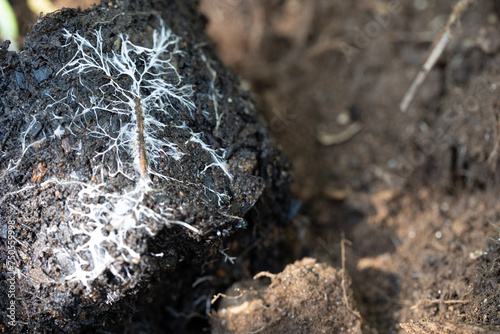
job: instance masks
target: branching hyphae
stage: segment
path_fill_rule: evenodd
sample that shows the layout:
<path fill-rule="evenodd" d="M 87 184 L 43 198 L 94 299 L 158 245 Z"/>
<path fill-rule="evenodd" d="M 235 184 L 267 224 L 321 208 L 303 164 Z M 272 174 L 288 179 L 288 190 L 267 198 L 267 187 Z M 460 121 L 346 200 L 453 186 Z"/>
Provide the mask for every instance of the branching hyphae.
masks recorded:
<path fill-rule="evenodd" d="M 178 48 L 180 39 L 162 24 L 160 29 L 153 31 L 151 48 L 133 44 L 127 35 L 119 35 L 119 51 L 107 51 L 110 43 L 106 43 L 100 30 L 93 31 L 91 41 L 79 33 L 65 31 L 66 47 L 75 46 L 76 52 L 72 58 L 57 74 L 64 76 L 78 76 L 78 86 L 67 92 L 64 98 L 51 97 L 54 102 L 46 106 L 45 113 L 53 116 L 54 125 L 52 140 L 60 140 L 64 136 L 74 136 L 81 143 L 82 136 L 106 145 L 92 156 L 94 176 L 98 176 L 98 184 L 81 179 L 73 172 L 69 180 L 54 179 L 49 181 L 57 185 L 72 188 L 76 195 L 66 201 L 69 217 L 66 223 L 74 238 L 79 235 L 80 244 L 67 244 L 54 249 L 54 253 L 72 263 L 67 280 L 80 282 L 90 289 L 90 282 L 99 276 L 104 270 L 108 270 L 118 278 L 125 280 L 130 277 L 127 266 L 140 262 L 141 251 L 130 244 L 130 233 L 142 229 L 150 235 L 155 235 L 159 230 L 150 226 L 180 225 L 196 233 L 201 233 L 195 227 L 175 219 L 172 209 L 160 202 L 153 208 L 146 204 L 149 194 L 163 191 L 152 182 L 152 178 L 182 183 L 168 175 L 162 169 L 167 158 L 179 163 L 186 154 L 177 140 L 169 141 L 169 132 L 174 129 L 185 134 L 186 142 L 193 142 L 212 162 L 197 174 L 205 174 L 209 168 L 219 168 L 228 179 L 233 179 L 225 161 L 223 149 L 213 149 L 203 141 L 202 133 L 196 133 L 182 121 L 175 118 L 179 114 L 192 116 L 197 109 L 191 98 L 194 93 L 193 86 L 183 83 L 183 78 L 174 65 L 174 58 L 184 56 Z M 219 203 L 228 195 L 209 188 L 209 192 L 216 193 Z M 26 135 L 32 126 L 23 135 L 22 156 L 27 152 Z M 186 185 L 207 189 L 202 182 L 197 183 L 190 180 Z M 127 182 L 112 182 L 122 176 L 126 178 Z M 94 87 L 95 83 L 105 81 L 100 87 Z"/>
<path fill-rule="evenodd" d="M 27 142 L 27 137 L 29 133 L 34 127 L 37 122 L 36 117 L 33 116 L 26 130 L 21 133 L 20 144 L 21 142 L 21 150 L 19 158 L 15 160 L 10 160 L 8 164 L 7 168 L 0 172 L 0 180 L 6 175 L 11 172 L 17 169 L 21 162 L 23 157 L 28 151 L 32 147 L 42 143 L 46 140 L 46 136 L 29 144 Z"/>
<path fill-rule="evenodd" d="M 99 75 L 109 80 L 101 89 L 102 96 L 91 96 L 92 103 L 89 107 L 83 106 L 75 113 L 73 123 L 82 125 L 80 119 L 94 118 L 97 126 L 89 133 L 95 137 L 108 139 L 109 145 L 105 151 L 98 153 L 102 157 L 114 154 L 117 163 L 112 174 L 120 173 L 133 180 L 138 180 L 147 185 L 149 176 L 160 157 L 165 156 L 178 160 L 184 154 L 176 144 L 158 136 L 159 131 L 170 126 L 155 115 L 169 116 L 182 108 L 190 114 L 197 108 L 191 99 L 193 92 L 192 86 L 183 84 L 182 79 L 172 62 L 174 55 L 183 56 L 178 47 L 179 38 L 162 24 L 162 28 L 153 32 L 153 46 L 149 48 L 133 44 L 126 35 L 120 35 L 121 45 L 120 52 L 111 52 L 110 56 L 104 52 L 105 44 L 100 30 L 94 32 L 95 44 L 88 40 L 78 33 L 72 34 L 66 31 L 65 37 L 77 45 L 77 51 L 72 60 L 59 71 L 64 75 L 75 71 L 80 75 L 88 74 Z M 124 153 L 133 159 L 133 166 L 136 173 L 131 173 L 125 168 L 128 163 L 123 160 Z M 121 122 L 120 130 L 115 133 L 109 130 L 113 121 Z M 107 118 L 99 117 L 103 113 L 108 113 Z M 113 92 L 111 97 L 103 92 Z"/>
<path fill-rule="evenodd" d="M 228 170 L 225 162 L 223 156 L 206 144 L 201 138 L 201 133 L 191 133 L 191 138 L 187 141 L 199 144 L 204 151 L 208 152 L 213 160 L 213 162 L 205 167 L 201 172 L 203 174 L 208 169 L 212 167 L 218 167 L 232 180 L 232 176 Z M 227 152 L 221 149 L 221 153 L 225 154 Z"/>

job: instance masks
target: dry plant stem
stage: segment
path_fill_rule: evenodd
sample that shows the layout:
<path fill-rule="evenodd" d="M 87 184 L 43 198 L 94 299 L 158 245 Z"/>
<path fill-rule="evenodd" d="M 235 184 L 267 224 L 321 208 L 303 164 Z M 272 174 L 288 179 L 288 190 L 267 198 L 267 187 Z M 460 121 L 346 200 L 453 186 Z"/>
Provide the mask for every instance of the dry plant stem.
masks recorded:
<path fill-rule="evenodd" d="M 352 309 L 349 305 L 349 301 L 347 295 L 347 290 L 345 284 L 346 279 L 345 278 L 345 243 L 350 241 L 345 239 L 344 233 L 342 233 L 341 246 L 341 251 L 342 273 L 342 282 L 341 286 L 342 286 L 344 302 L 348 311 L 354 315 L 359 319 L 362 320 L 362 318 L 359 312 L 355 310 Z"/>
<path fill-rule="evenodd" d="M 451 39 L 451 31 L 466 11 L 472 2 L 472 0 L 459 0 L 456 4 L 446 24 L 442 30 L 439 36 L 432 45 L 430 54 L 427 57 L 422 67 L 404 97 L 400 105 L 400 109 L 402 112 L 406 112 L 416 93 L 430 71 L 434 66 L 448 43 Z"/>
<path fill-rule="evenodd" d="M 319 131 L 317 135 L 317 138 L 320 143 L 325 146 L 338 145 L 346 142 L 355 136 L 362 129 L 362 125 L 358 122 L 355 122 L 342 132 L 333 134 L 326 133 Z"/>
<path fill-rule="evenodd" d="M 144 131 L 144 117 L 142 108 L 138 99 L 134 101 L 135 103 L 135 108 L 137 120 L 138 128 L 138 149 L 141 178 L 145 180 L 147 176 L 148 163 L 147 158 L 147 151 L 145 142 Z"/>
<path fill-rule="evenodd" d="M 229 299 L 238 299 L 242 297 L 247 291 L 247 290 L 242 291 L 239 289 L 234 289 L 239 292 L 239 295 L 235 296 L 229 296 L 223 293 L 219 293 L 212 298 L 211 302 L 212 306 L 220 297 L 223 297 Z"/>
<path fill-rule="evenodd" d="M 421 307 L 425 307 L 440 303 L 449 304 L 465 304 L 469 303 L 469 300 L 451 300 L 431 299 L 426 299 L 418 301 L 416 305 L 414 305 L 409 308 L 412 310 L 417 309 Z"/>
<path fill-rule="evenodd" d="M 262 277 L 267 277 L 272 279 L 276 277 L 276 275 L 268 272 L 266 271 L 262 272 L 261 272 L 257 274 L 253 277 L 254 280 L 258 279 Z"/>

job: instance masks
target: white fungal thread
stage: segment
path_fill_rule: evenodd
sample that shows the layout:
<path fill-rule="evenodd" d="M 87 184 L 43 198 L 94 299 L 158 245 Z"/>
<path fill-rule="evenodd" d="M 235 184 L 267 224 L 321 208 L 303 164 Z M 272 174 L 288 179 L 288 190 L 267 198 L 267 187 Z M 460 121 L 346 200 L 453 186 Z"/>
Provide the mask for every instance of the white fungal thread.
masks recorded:
<path fill-rule="evenodd" d="M 100 30 L 93 33 L 96 39 L 95 45 L 77 33 L 73 35 L 66 30 L 64 37 L 73 40 L 77 47 L 77 51 L 73 59 L 58 72 L 64 75 L 75 72 L 81 75 L 90 72 L 100 74 L 110 81 L 99 90 L 112 90 L 114 98 L 110 101 L 104 92 L 100 97 L 93 96 L 91 107 L 84 107 L 75 114 L 74 118 L 80 118 L 92 113 L 97 125 L 89 134 L 94 137 L 107 139 L 109 144 L 106 150 L 97 155 L 103 158 L 107 155 L 114 154 L 117 164 L 112 174 L 122 174 L 132 180 L 140 180 L 145 186 L 148 182 L 148 176 L 161 156 L 168 156 L 178 161 L 184 153 L 173 143 L 161 138 L 156 134 L 169 126 L 157 118 L 154 113 L 168 113 L 177 112 L 175 102 L 190 113 L 197 109 L 191 98 L 193 94 L 192 86 L 182 84 L 182 79 L 177 70 L 172 64 L 172 56 L 183 54 L 178 48 L 179 37 L 175 36 L 170 30 L 163 26 L 160 30 L 154 30 L 152 48 L 134 45 L 126 35 L 119 35 L 121 42 L 120 52 L 113 52 L 110 57 L 103 52 L 104 46 L 103 38 Z M 137 173 L 129 171 L 121 156 L 125 153 L 133 158 L 133 168 Z M 114 134 L 108 128 L 112 121 L 123 122 L 124 118 L 130 122 L 121 124 L 118 133 Z M 107 124 L 101 124 L 98 113 L 109 112 L 111 117 L 116 116 Z M 131 82 L 123 88 L 117 81 L 126 78 Z M 166 75 L 177 82 L 172 83 L 164 79 Z"/>
<path fill-rule="evenodd" d="M 151 189 L 150 179 L 151 175 L 169 178 L 156 169 L 160 157 L 168 157 L 179 161 L 184 153 L 173 143 L 159 137 L 158 133 L 167 128 L 167 124 L 158 119 L 157 114 L 177 112 L 176 105 L 191 113 L 197 108 L 191 99 L 193 88 L 189 85 L 183 85 L 181 77 L 172 63 L 173 56 L 182 53 L 178 49 L 179 38 L 162 24 L 161 29 L 153 31 L 153 46 L 149 48 L 133 44 L 127 35 L 119 35 L 121 46 L 119 51 L 108 55 L 103 51 L 105 47 L 101 30 L 94 31 L 95 45 L 78 33 L 72 34 L 65 30 L 64 37 L 76 44 L 77 51 L 72 59 L 58 72 L 64 76 L 74 71 L 80 76 L 90 73 L 100 75 L 110 81 L 100 89 L 102 96 L 91 95 L 89 106 L 81 105 L 76 111 L 71 122 L 76 125 L 75 131 L 86 126 L 86 119 L 93 119 L 95 126 L 89 131 L 90 136 L 108 141 L 107 147 L 93 158 L 101 160 L 100 168 L 108 168 L 100 171 L 102 180 L 106 180 L 105 174 L 114 177 L 121 174 L 136 184 L 132 189 L 124 189 L 118 193 L 107 190 L 105 183 L 96 185 L 80 183 L 81 188 L 74 205 L 68 204 L 71 214 L 87 224 L 70 222 L 73 235 L 84 235 L 88 240 L 76 249 L 71 256 L 75 261 L 75 271 L 65 279 L 80 281 L 89 289 L 89 282 L 98 277 L 104 270 L 109 269 L 117 277 L 124 280 L 114 262 L 139 263 L 140 253 L 127 244 L 128 231 L 144 228 L 151 236 L 155 234 L 145 222 L 152 221 L 165 224 L 179 224 L 196 233 L 200 231 L 186 223 L 175 221 L 170 208 L 152 210 L 144 204 L 145 197 Z M 106 244 L 116 245 L 122 257 L 117 259 L 105 248 Z M 112 123 L 119 123 L 119 129 L 111 131 Z M 111 156 L 115 166 L 105 165 Z M 125 77 L 129 85 L 119 85 Z M 101 117 L 102 113 L 107 113 L 108 118 Z M 107 95 L 112 91 L 112 97 Z"/>
<path fill-rule="evenodd" d="M 153 31 L 151 48 L 135 45 L 125 33 L 118 36 L 120 43 L 119 51 L 106 52 L 107 47 L 100 29 L 92 32 L 94 43 L 78 33 L 63 32 L 67 42 L 63 47 L 76 46 L 76 51 L 72 59 L 56 73 L 62 76 L 78 73 L 78 84 L 89 92 L 87 102 L 77 99 L 76 90 L 70 89 L 63 98 L 52 98 L 53 102 L 45 107 L 45 114 L 52 115 L 54 124 L 58 124 L 52 134 L 27 145 L 27 138 L 37 122 L 36 114 L 21 136 L 21 151 L 19 159 L 9 164 L 0 177 L 16 169 L 31 147 L 47 140 L 60 140 L 64 136 L 87 136 L 107 142 L 107 146 L 92 157 L 94 161 L 93 183 L 73 172 L 67 180 L 53 178 L 44 182 L 44 186 L 51 184 L 72 188 L 76 195 L 67 199 L 65 205 L 68 212 L 68 220 L 59 224 L 66 224 L 73 237 L 78 236 L 84 241 L 79 245 L 68 243 L 52 250 L 55 254 L 71 263 L 66 280 L 80 282 L 90 291 L 90 283 L 106 270 L 121 280 L 132 279 L 126 265 L 140 263 L 141 251 L 129 243 L 129 232 L 142 229 L 153 237 L 159 230 L 150 226 L 179 225 L 197 234 L 202 233 L 197 228 L 175 219 L 173 209 L 161 203 L 153 210 L 145 203 L 149 194 L 162 191 L 154 188 L 151 178 L 155 177 L 169 181 L 180 182 L 167 175 L 159 167 L 163 158 L 179 161 L 186 155 L 176 141 L 169 141 L 167 135 L 170 128 L 185 129 L 187 141 L 198 145 L 213 160 L 199 174 L 205 174 L 209 168 L 219 168 L 230 180 L 234 177 L 228 170 L 223 149 L 213 149 L 202 140 L 202 133 L 196 133 L 184 123 L 166 122 L 181 111 L 191 116 L 197 109 L 192 99 L 194 92 L 192 85 L 184 84 L 182 77 L 174 65 L 174 56 L 183 57 L 183 52 L 178 49 L 180 39 L 161 23 L 161 28 Z M 86 85 L 84 76 L 103 77 L 107 82 L 96 92 Z M 214 193 L 217 197 L 219 205 L 230 196 L 199 183 L 187 182 L 187 184 Z M 109 180 L 121 176 L 129 180 L 129 186 L 118 190 L 110 187 Z M 3 196 L 0 203 L 9 195 L 33 188 L 27 187 Z M 82 152 L 82 141 L 72 149 Z M 108 302 L 112 303 L 115 299 L 110 295 Z M 221 121 L 217 113 L 217 125 Z"/>
<path fill-rule="evenodd" d="M 229 179 L 233 178 L 232 174 L 227 170 L 227 164 L 223 158 L 226 152 L 223 148 L 219 150 L 222 154 L 220 154 L 215 150 L 211 148 L 201 139 L 201 133 L 191 133 L 191 138 L 185 143 L 192 142 L 200 145 L 202 149 L 210 154 L 214 162 L 206 166 L 201 172 L 201 174 L 205 173 L 207 169 L 214 167 L 218 167 L 227 175 Z"/>
<path fill-rule="evenodd" d="M 216 129 L 218 129 L 220 125 L 223 114 L 219 112 L 218 99 L 221 98 L 221 94 L 216 90 L 215 83 L 217 79 L 217 72 L 213 69 L 205 55 L 202 52 L 201 57 L 202 61 L 206 64 L 211 79 L 210 83 L 212 94 L 211 99 L 213 103 L 214 110 L 216 123 Z"/>
<path fill-rule="evenodd" d="M 36 117 L 32 116 L 31 122 L 29 124 L 26 130 L 22 132 L 20 140 L 21 144 L 21 151 L 20 155 L 18 159 L 14 161 L 10 160 L 7 166 L 0 174 L 0 180 L 4 178 L 8 174 L 18 168 L 24 156 L 28 151 L 31 147 L 42 144 L 46 140 L 46 136 L 27 145 L 27 136 L 37 123 Z"/>

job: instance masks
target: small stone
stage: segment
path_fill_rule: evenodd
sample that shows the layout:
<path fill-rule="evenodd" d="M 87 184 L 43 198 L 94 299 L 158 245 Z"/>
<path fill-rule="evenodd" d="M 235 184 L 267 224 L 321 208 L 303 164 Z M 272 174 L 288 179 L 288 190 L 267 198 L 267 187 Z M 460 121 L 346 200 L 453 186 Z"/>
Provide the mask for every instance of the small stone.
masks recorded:
<path fill-rule="evenodd" d="M 336 120 L 339 125 L 344 125 L 348 124 L 351 120 L 350 116 L 348 111 L 343 111 L 337 116 Z"/>

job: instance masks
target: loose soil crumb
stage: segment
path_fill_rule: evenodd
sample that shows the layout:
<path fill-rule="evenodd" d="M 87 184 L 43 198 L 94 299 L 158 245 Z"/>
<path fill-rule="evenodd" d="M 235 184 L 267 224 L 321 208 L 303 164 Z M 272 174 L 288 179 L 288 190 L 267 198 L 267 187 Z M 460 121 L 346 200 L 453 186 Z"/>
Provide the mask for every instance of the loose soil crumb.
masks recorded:
<path fill-rule="evenodd" d="M 361 333 L 361 322 L 354 313 L 349 312 L 348 308 L 354 308 L 352 292 L 349 288 L 350 280 L 346 275 L 325 264 L 318 263 L 315 259 L 305 258 L 288 266 L 278 275 L 267 274 L 271 281 L 270 285 L 266 286 L 261 282 L 262 278 L 252 281 L 238 282 L 226 291 L 229 296 L 223 297 L 219 304 L 217 313 L 212 314 L 212 334 L 235 333 Z M 345 304 L 343 285 L 345 284 L 349 306 Z"/>

